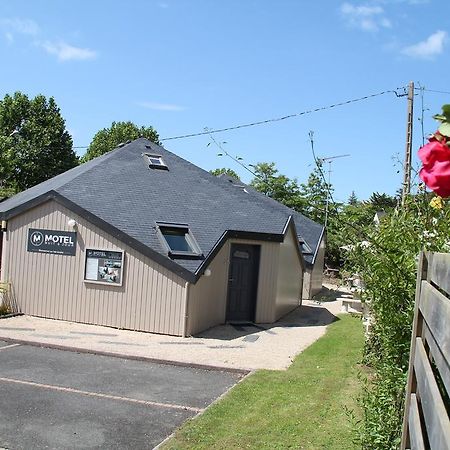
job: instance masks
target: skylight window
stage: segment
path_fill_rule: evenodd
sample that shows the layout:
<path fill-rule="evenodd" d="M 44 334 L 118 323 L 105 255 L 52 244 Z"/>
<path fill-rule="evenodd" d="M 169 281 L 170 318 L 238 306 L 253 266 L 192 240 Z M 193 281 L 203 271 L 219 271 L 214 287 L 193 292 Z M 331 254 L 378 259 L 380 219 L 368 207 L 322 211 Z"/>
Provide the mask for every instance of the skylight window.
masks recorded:
<path fill-rule="evenodd" d="M 168 166 L 165 163 L 161 155 L 151 154 L 144 154 L 144 156 L 149 167 L 150 168 L 163 169 L 168 170 Z"/>
<path fill-rule="evenodd" d="M 160 238 L 165 248 L 167 249 L 169 256 L 181 258 L 186 257 L 197 257 L 202 256 L 201 251 L 188 225 L 181 224 L 157 223 Z"/>

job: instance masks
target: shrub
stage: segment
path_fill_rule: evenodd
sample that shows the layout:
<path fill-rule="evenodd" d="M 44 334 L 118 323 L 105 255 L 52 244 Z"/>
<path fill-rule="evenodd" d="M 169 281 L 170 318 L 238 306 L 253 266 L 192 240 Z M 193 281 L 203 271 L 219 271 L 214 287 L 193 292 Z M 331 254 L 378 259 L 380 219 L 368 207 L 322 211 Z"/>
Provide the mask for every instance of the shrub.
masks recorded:
<path fill-rule="evenodd" d="M 13 311 L 12 310 L 9 299 L 9 284 L 7 283 L 0 283 L 0 316 L 4 315 L 9 314 Z"/>
<path fill-rule="evenodd" d="M 368 368 L 365 378 L 365 388 L 361 399 L 364 415 L 358 426 L 358 439 L 363 449 L 397 449 L 400 443 L 406 378 L 408 367 L 416 281 L 416 269 L 419 252 L 423 250 L 438 251 L 449 251 L 450 207 L 440 202 L 433 201 L 434 207 L 430 206 L 430 197 L 425 192 L 413 197 L 409 198 L 405 207 L 397 209 L 382 220 L 379 228 L 373 229 L 368 233 L 367 240 L 370 244 L 366 246 L 356 245 L 349 258 L 351 269 L 361 274 L 365 283 L 365 289 L 362 297 L 369 305 L 373 320 L 373 325 L 365 346 L 365 363 Z"/>

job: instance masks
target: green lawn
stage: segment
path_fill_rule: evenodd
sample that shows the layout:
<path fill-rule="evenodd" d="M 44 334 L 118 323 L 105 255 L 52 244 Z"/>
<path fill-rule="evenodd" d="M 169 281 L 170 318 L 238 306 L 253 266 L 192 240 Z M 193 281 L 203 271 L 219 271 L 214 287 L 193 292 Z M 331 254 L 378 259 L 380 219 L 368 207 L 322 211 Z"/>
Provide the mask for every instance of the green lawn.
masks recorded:
<path fill-rule="evenodd" d="M 363 340 L 362 321 L 348 315 L 340 315 L 339 320 L 328 327 L 327 334 L 299 355 L 287 371 L 277 371 L 261 370 L 246 379 L 234 388 L 220 401 L 207 410 L 199 417 L 184 424 L 163 448 L 167 450 L 184 449 L 337 449 L 349 450 L 358 448 L 352 442 L 351 426 L 345 408 L 356 409 L 355 398 L 358 392 L 357 365 L 361 359 Z"/>

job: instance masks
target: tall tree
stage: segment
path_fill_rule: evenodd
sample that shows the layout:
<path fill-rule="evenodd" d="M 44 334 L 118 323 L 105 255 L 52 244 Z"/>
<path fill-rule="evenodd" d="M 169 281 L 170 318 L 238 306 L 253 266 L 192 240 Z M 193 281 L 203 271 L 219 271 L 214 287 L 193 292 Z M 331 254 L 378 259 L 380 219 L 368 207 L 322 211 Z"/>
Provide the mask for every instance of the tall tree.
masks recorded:
<path fill-rule="evenodd" d="M 218 168 L 211 170 L 210 173 L 216 176 L 221 176 L 219 175 L 224 174 L 229 176 L 237 180 L 240 180 L 240 178 L 238 174 L 232 169 L 228 168 Z"/>
<path fill-rule="evenodd" d="M 304 202 L 301 196 L 298 184 L 296 179 L 290 179 L 286 176 L 279 173 L 275 166 L 274 162 L 268 163 L 262 162 L 253 166 L 255 175 L 250 184 L 258 191 L 282 203 L 291 208 L 301 212 L 304 207 Z"/>
<path fill-rule="evenodd" d="M 327 198 L 331 201 L 330 197 L 333 191 L 332 186 L 327 183 L 324 179 L 321 162 L 319 162 L 317 167 L 310 174 L 306 183 L 302 183 L 300 187 L 300 194 L 305 200 L 305 207 L 303 211 L 306 215 L 316 222 L 324 224 L 326 215 L 327 203 Z"/>
<path fill-rule="evenodd" d="M 105 128 L 97 132 L 89 146 L 85 155 L 83 156 L 82 161 L 85 162 L 108 152 L 112 150 L 122 143 L 142 137 L 144 137 L 155 143 L 159 144 L 159 135 L 153 127 L 139 126 L 130 121 L 125 122 L 113 122 L 109 128 Z"/>
<path fill-rule="evenodd" d="M 0 181 L 3 192 L 15 193 L 33 186 L 78 165 L 78 159 L 73 150 L 72 139 L 65 126 L 65 122 L 53 97 L 47 98 L 41 94 L 32 99 L 20 92 L 16 92 L 13 96 L 7 95 L 0 102 Z"/>
<path fill-rule="evenodd" d="M 355 206 L 358 204 L 358 199 L 354 190 L 353 189 L 350 195 L 347 203 L 350 205 Z"/>

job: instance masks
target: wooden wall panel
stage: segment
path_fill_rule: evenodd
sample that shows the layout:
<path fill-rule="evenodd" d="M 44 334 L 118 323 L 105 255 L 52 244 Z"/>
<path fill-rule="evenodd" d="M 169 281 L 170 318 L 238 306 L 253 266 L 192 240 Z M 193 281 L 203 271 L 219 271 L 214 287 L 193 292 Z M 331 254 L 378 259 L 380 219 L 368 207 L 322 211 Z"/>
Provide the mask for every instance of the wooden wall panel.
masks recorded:
<path fill-rule="evenodd" d="M 278 268 L 277 291 L 275 305 L 275 320 L 288 313 L 301 304 L 302 294 L 302 286 L 303 268 L 297 250 L 297 238 L 291 226 L 287 232 L 284 241 L 279 247 L 279 261 Z"/>
<path fill-rule="evenodd" d="M 49 201 L 8 221 L 8 230 L 5 234 L 5 249 L 2 274 L 3 281 L 11 281 L 19 310 L 27 314 L 58 319 L 168 334 L 183 335 L 185 310 L 183 300 L 185 285 L 184 280 L 121 242 L 54 201 Z M 125 252 L 124 277 L 123 286 L 108 286 L 84 282 L 85 248 L 117 250 Z M 71 231 L 66 222 L 72 218 L 78 223 L 76 256 L 45 254 L 27 252 L 28 228 L 36 228 Z"/>

